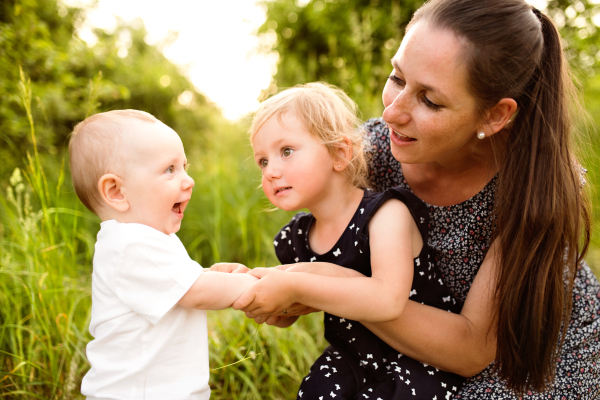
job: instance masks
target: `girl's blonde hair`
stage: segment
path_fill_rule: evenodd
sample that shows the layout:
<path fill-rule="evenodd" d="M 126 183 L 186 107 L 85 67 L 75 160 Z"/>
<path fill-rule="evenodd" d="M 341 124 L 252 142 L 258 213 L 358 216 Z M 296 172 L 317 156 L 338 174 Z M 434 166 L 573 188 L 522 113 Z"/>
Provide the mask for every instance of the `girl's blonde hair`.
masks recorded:
<path fill-rule="evenodd" d="M 368 187 L 367 170 L 367 160 L 364 153 L 365 141 L 360 120 L 357 115 L 358 107 L 341 89 L 329 84 L 318 82 L 314 82 L 287 89 L 261 103 L 254 116 L 250 129 L 251 140 L 255 137 L 262 125 L 271 117 L 275 115 L 281 124 L 283 115 L 289 112 L 293 113 L 304 125 L 308 132 L 321 143 L 327 147 L 332 157 L 339 157 L 339 150 L 348 146 L 351 148 L 352 156 L 350 161 L 344 171 L 349 181 L 356 187 Z"/>

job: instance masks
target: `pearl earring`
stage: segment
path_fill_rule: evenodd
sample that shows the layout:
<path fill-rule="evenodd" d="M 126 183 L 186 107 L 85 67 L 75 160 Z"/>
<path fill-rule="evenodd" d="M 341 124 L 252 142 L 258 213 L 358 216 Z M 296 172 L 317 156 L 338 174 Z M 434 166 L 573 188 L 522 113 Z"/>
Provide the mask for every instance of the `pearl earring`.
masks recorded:
<path fill-rule="evenodd" d="M 486 136 L 484 132 L 479 132 L 477 135 L 478 139 L 484 139 Z"/>

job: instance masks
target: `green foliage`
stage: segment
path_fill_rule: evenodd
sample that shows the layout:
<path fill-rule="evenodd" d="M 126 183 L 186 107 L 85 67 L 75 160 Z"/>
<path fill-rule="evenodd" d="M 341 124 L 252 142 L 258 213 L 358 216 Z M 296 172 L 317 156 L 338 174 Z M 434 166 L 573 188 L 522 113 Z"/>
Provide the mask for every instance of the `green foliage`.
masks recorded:
<path fill-rule="evenodd" d="M 266 37 L 276 35 L 277 41 L 272 50 L 279 52 L 279 61 L 274 83 L 279 87 L 288 87 L 300 83 L 315 81 L 324 81 L 341 87 L 357 102 L 365 118 L 380 116 L 382 111 L 381 93 L 391 69 L 390 60 L 399 46 L 405 26 L 413 12 L 422 4 L 421 0 L 388 1 L 378 0 L 369 0 L 311 1 L 307 6 L 298 6 L 294 0 L 272 2 L 264 2 L 268 8 L 266 22 L 258 32 Z M 264 95 L 272 94 L 267 91 Z"/>
<path fill-rule="evenodd" d="M 48 154 L 46 162 L 52 162 L 65 146 L 73 126 L 91 113 L 116 109 L 132 108 L 147 111 L 178 131 L 187 145 L 200 144 L 202 136 L 210 132 L 219 115 L 218 110 L 202 95 L 194 90 L 193 86 L 177 67 L 165 58 L 158 47 L 149 45 L 144 40 L 146 32 L 142 24 L 125 25 L 122 21 L 113 33 L 96 30 L 97 44 L 91 48 L 74 34 L 75 26 L 82 17 L 82 10 L 57 5 L 56 0 L 8 0 L 0 3 L 0 126 L 1 136 L 0 156 L 4 162 L 0 164 L 0 177 L 5 179 L 15 166 L 22 165 L 27 150 L 32 145 L 30 136 L 26 135 L 28 123 L 18 95 L 19 67 L 23 70 L 32 80 L 32 117 L 38 127 L 37 135 L 38 145 L 43 154 Z M 176 100 L 184 90 L 193 93 L 193 101 L 185 107 Z M 168 77 L 166 87 L 160 83 L 163 76 Z M 95 91 L 90 99 L 90 84 Z"/>

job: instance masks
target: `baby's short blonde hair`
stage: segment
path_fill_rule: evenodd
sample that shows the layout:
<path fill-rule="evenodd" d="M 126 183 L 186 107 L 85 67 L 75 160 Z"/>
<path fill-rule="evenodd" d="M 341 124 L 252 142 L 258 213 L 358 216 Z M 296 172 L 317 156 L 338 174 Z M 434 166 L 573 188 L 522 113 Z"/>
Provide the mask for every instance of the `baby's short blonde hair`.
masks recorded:
<path fill-rule="evenodd" d="M 282 117 L 286 112 L 291 112 L 301 121 L 310 134 L 327 147 L 332 157 L 338 157 L 338 150 L 348 145 L 348 140 L 351 146 L 352 156 L 348 165 L 344 170 L 349 180 L 355 187 L 369 187 L 367 176 L 367 161 L 364 152 L 364 135 L 361 126 L 361 122 L 357 115 L 358 107 L 341 89 L 329 84 L 319 82 L 315 82 L 293 87 L 283 91 L 261 103 L 254 116 L 250 129 L 251 140 L 255 137 L 262 125 L 275 114 L 282 124 Z"/>
<path fill-rule="evenodd" d="M 69 145 L 70 167 L 73 185 L 77 195 L 84 205 L 91 211 L 97 214 L 98 209 L 102 204 L 102 199 L 99 192 L 98 183 L 101 177 L 107 173 L 120 171 L 123 167 L 123 159 L 117 150 L 123 135 L 127 130 L 128 124 L 134 120 L 152 123 L 161 122 L 150 114 L 142 111 L 134 110 L 115 110 L 93 115 L 76 125 L 71 135 Z"/>

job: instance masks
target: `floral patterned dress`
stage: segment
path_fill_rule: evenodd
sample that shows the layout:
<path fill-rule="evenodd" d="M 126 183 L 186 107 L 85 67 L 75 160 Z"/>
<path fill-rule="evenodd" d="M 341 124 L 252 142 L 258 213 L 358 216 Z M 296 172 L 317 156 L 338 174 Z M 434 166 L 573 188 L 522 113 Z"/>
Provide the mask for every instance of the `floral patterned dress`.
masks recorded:
<path fill-rule="evenodd" d="M 584 263 L 577 270 L 573 291 L 573 307 L 571 319 L 557 365 L 556 378 L 552 386 L 543 393 L 528 392 L 521 397 L 506 389 L 505 383 L 492 373 L 491 366 L 466 381 L 462 388 L 454 398 L 473 400 L 528 399 L 577 399 L 600 400 L 600 284 L 588 265 Z M 454 206 L 442 207 L 429 205 L 430 224 L 428 238 L 428 244 L 434 261 L 441 272 L 446 286 L 451 290 L 458 301 L 464 303 L 472 283 L 491 243 L 491 230 L 496 179 L 494 177 L 480 192 L 470 199 Z M 381 119 L 370 119 L 364 126 L 370 143 L 369 150 L 372 156 L 370 170 L 371 178 L 376 190 L 382 191 L 395 186 L 411 190 L 403 176 L 401 166 L 391 153 L 388 125 Z"/>

